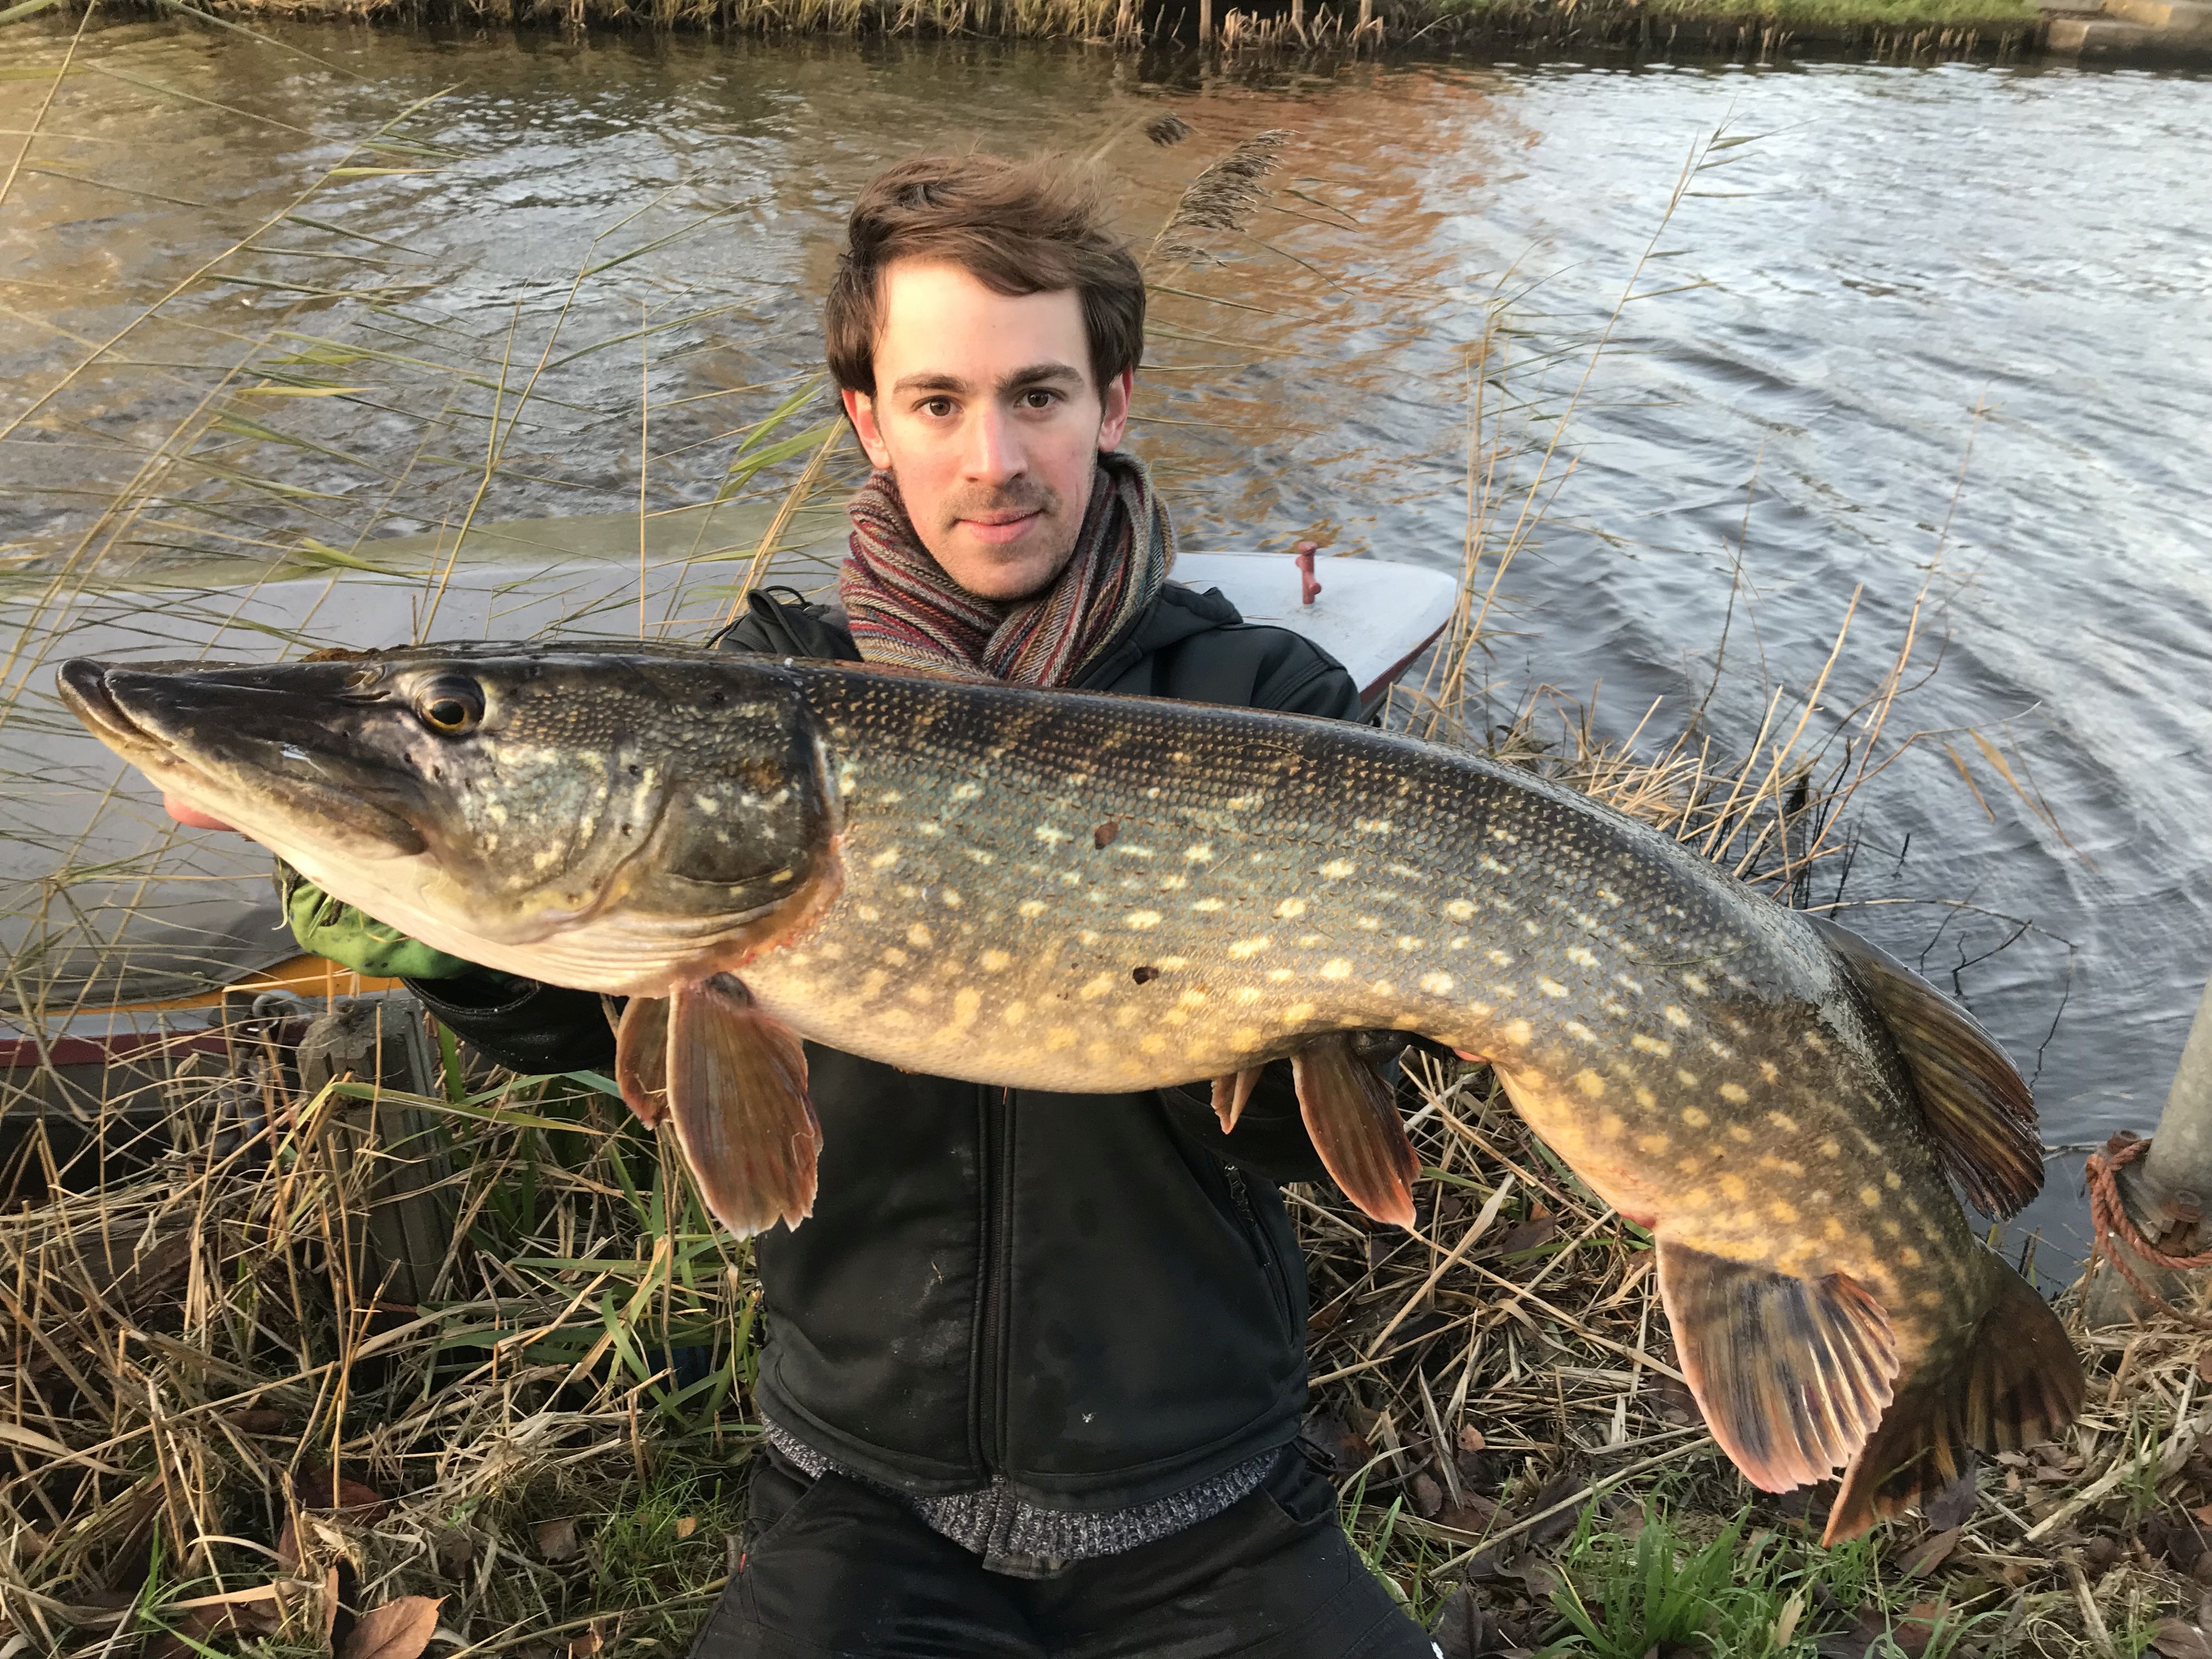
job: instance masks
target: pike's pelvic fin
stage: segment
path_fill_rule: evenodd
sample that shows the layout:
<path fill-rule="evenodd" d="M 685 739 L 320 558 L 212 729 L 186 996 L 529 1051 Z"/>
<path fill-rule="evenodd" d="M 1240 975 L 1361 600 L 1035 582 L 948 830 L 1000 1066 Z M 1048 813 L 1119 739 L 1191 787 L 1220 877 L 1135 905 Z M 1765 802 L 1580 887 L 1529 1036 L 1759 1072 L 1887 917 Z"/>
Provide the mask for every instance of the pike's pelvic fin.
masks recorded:
<path fill-rule="evenodd" d="M 1249 1067 L 1213 1079 L 1211 1103 L 1224 1133 L 1233 1131 L 1262 1073 L 1262 1067 Z"/>
<path fill-rule="evenodd" d="M 2051 1437 L 2072 1421 L 2082 1403 L 2085 1384 L 2080 1361 L 2057 1317 L 2033 1289 L 2000 1259 L 1985 1258 L 1993 1295 L 1960 1365 L 1899 1397 L 1847 1468 L 1826 1523 L 1823 1543 L 1830 1546 L 1867 1531 L 1875 1520 L 1899 1513 L 1923 1493 L 1957 1477 L 1964 1450 L 2009 1451 Z"/>
<path fill-rule="evenodd" d="M 787 1027 L 759 1010 L 742 982 L 726 974 L 674 992 L 666 1024 L 667 1102 L 680 1145 L 708 1209 L 738 1237 L 748 1237 L 781 1220 L 793 1227 L 811 1212 L 821 1128 L 807 1093 L 807 1066 L 801 1041 Z"/>
<path fill-rule="evenodd" d="M 1388 1087 L 1373 1068 L 1354 1053 L 1348 1036 L 1334 1035 L 1316 1039 L 1293 1054 L 1294 1079 L 1303 1120 L 1326 1168 L 1340 1189 L 1366 1213 L 1378 1220 L 1411 1229 L 1415 1220 L 1411 1189 L 1420 1167 Z"/>
<path fill-rule="evenodd" d="M 1839 1273 L 1809 1280 L 1715 1255 L 1670 1239 L 1662 1230 L 1657 1239 L 1659 1285 L 1685 1376 L 1714 1437 L 1746 1477 L 1763 1490 L 1778 1492 L 1828 1478 L 1867 1442 L 1890 1401 L 1899 1364 L 1888 1318 L 1880 1304 L 1851 1277 Z"/>
<path fill-rule="evenodd" d="M 647 1127 L 656 1127 L 666 1111 L 669 1000 L 665 998 L 632 997 L 627 1003 L 617 1032 L 616 1079 L 625 1103 Z"/>
<path fill-rule="evenodd" d="M 2033 1198 L 2043 1182 L 2045 1164 L 2030 1088 L 1998 1044 L 1963 1008 L 1921 976 L 1845 928 L 1817 915 L 1809 918 L 1871 1000 L 1894 1038 L 1935 1139 L 1944 1171 L 1964 1186 L 1975 1206 L 1991 1217 L 2009 1217 Z"/>

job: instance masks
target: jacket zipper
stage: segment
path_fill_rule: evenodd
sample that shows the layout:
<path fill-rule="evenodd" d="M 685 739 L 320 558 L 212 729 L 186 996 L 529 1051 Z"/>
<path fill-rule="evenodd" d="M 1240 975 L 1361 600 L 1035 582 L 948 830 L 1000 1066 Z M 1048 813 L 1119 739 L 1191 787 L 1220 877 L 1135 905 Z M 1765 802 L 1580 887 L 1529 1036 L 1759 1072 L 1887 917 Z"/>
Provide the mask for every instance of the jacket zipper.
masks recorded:
<path fill-rule="evenodd" d="M 1239 1218 L 1257 1255 L 1287 1325 L 1294 1322 L 1286 1280 L 1267 1242 L 1254 1206 L 1244 1174 L 1237 1165 L 1222 1159 L 1222 1164 Z"/>
<path fill-rule="evenodd" d="M 983 1288 L 976 1384 L 971 1405 L 972 1437 L 989 1476 L 995 1477 L 1006 1462 L 1006 1324 L 1003 1307 L 1006 1284 L 1011 1273 L 1012 1185 L 1012 1089 L 983 1090 L 987 1150 L 983 1178 Z"/>

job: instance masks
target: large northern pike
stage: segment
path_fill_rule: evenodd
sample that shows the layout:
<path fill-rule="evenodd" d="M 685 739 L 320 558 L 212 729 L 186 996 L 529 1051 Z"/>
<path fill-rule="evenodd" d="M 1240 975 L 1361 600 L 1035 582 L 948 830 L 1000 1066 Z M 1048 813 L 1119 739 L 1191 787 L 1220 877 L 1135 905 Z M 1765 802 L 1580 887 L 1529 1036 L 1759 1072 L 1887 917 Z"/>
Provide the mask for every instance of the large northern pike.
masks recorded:
<path fill-rule="evenodd" d="M 1343 1188 L 1373 1215 L 1409 1224 L 1416 1160 L 1378 1079 L 1353 1057 L 1348 1033 L 1377 1028 L 1416 1033 L 1491 1063 L 1525 1121 L 1603 1198 L 1656 1235 L 1660 1288 L 1686 1375 L 1718 1443 L 1756 1485 L 1781 1491 L 1845 1470 L 1827 1535 L 1850 1536 L 1954 1472 L 1964 1447 L 2011 1448 L 2057 1431 L 2078 1408 L 2082 1376 L 2061 1327 L 2029 1286 L 1975 1239 L 1942 1172 L 1994 1212 L 2017 1209 L 2039 1186 L 2042 1163 L 2027 1088 L 1990 1038 L 1936 991 L 1844 932 L 1774 905 L 1652 829 L 1520 771 L 1370 728 L 1277 714 L 688 650 L 528 646 L 422 647 L 252 669 L 66 665 L 61 684 L 72 709 L 117 752 L 271 848 L 330 892 L 435 947 L 498 969 L 628 997 L 617 1063 L 627 1098 L 650 1121 L 668 1112 L 711 1207 L 741 1232 L 808 1213 L 819 1131 L 806 1097 L 801 1036 L 914 1071 L 1055 1091 L 1112 1092 L 1210 1079 L 1228 1124 L 1256 1066 L 1289 1056 L 1314 1142 Z"/>

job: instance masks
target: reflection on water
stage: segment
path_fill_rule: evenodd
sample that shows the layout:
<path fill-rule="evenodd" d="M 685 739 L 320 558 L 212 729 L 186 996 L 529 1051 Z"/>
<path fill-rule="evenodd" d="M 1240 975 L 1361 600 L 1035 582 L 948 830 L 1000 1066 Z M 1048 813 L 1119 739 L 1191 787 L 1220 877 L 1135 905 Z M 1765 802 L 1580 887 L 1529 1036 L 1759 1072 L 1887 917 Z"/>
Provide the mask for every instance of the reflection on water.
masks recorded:
<path fill-rule="evenodd" d="M 713 495 L 740 442 L 813 368 L 813 316 L 843 204 L 882 161 L 932 145 L 1102 151 L 1131 228 L 1148 233 L 1201 161 L 1263 128 L 1294 133 L 1278 205 L 1198 270 L 1163 266 L 1139 438 L 1176 491 L 1190 545 L 1274 545 L 1316 533 L 1338 550 L 1456 565 L 1467 526 L 1469 352 L 1492 321 L 1504 374 L 1485 393 L 1512 438 L 1574 462 L 1540 531 L 1505 574 L 1494 672 L 1508 702 L 1533 678 L 1601 696 L 1607 724 L 1626 730 L 1655 696 L 1695 703 L 1732 617 L 1709 726 L 1725 744 L 1749 742 L 1773 688 L 1811 684 L 1857 595 L 1826 721 L 1872 688 L 1929 586 L 1942 670 L 1896 716 L 1934 733 L 1869 789 L 1847 890 L 1856 925 L 1955 986 L 2038 1075 L 2052 1140 L 2149 1126 L 2212 952 L 2207 619 L 2203 442 L 2212 415 L 2212 191 L 2199 165 L 2212 88 L 2187 75 L 1828 66 L 1777 71 L 1363 63 L 1322 73 L 1146 80 L 1132 63 L 1081 50 L 437 39 L 337 27 L 283 33 L 276 45 L 140 23 L 89 35 L 0 220 L 0 566 L 40 576 L 81 561 L 334 549 L 466 519 L 662 508 Z M 1726 146 L 1649 246 L 1692 145 L 1724 129 Z M 1607 357 L 1578 393 L 1587 349 L 1648 250 Z M 0 82 L 0 126 L 27 128 L 45 86 Z M 1166 106 L 1198 132 L 1166 151 L 1136 130 Z M 2038 1218 L 2071 1213 L 2064 1176 Z M 253 252 L 210 263 L 264 224 Z M 59 64 L 59 33 L 27 58 Z"/>

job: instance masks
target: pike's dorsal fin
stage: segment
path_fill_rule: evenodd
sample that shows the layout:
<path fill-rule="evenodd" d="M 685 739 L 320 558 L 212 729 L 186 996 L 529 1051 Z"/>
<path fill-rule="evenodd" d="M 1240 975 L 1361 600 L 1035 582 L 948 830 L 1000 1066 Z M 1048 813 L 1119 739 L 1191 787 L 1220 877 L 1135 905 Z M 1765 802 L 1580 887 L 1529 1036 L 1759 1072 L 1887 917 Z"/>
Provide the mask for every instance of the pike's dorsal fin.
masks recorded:
<path fill-rule="evenodd" d="M 673 993 L 667 1024 L 667 1101 L 680 1145 L 708 1208 L 736 1235 L 747 1237 L 781 1220 L 793 1227 L 811 1212 L 821 1128 L 807 1093 L 807 1066 L 799 1037 L 759 1009 L 742 982 L 722 974 Z"/>
<path fill-rule="evenodd" d="M 1999 1259 L 1988 1255 L 1984 1267 L 1991 1282 L 1991 1299 L 1960 1364 L 1953 1365 L 1899 1396 L 1848 1468 L 1826 1522 L 1824 1545 L 1847 1540 L 1956 1477 L 1966 1450 L 2010 1451 L 2051 1437 L 2073 1420 L 2082 1402 L 2085 1384 L 2080 1361 L 2057 1316 L 2027 1283 Z"/>
<path fill-rule="evenodd" d="M 1685 1376 L 1717 1442 L 1754 1486 L 1776 1492 L 1828 1478 L 1867 1442 L 1890 1401 L 1899 1364 L 1889 1321 L 1881 1304 L 1856 1280 L 1841 1273 L 1811 1279 L 1781 1274 L 1758 1264 L 1732 1261 L 1671 1239 L 1662 1229 L 1657 1238 L 1659 1284 Z"/>
<path fill-rule="evenodd" d="M 1810 918 L 1881 1013 L 1912 1079 L 1946 1172 L 1965 1187 L 1974 1206 L 1992 1217 L 2007 1217 L 2024 1206 L 2039 1190 L 2045 1173 L 2033 1101 L 2027 1083 L 1997 1043 L 1963 1008 L 1924 979 L 1845 928 L 1820 916 Z"/>
<path fill-rule="evenodd" d="M 633 996 L 627 1003 L 617 1031 L 616 1079 L 625 1103 L 647 1127 L 656 1127 L 666 1112 L 668 999 Z"/>
<path fill-rule="evenodd" d="M 1373 1067 L 1354 1053 L 1347 1036 L 1327 1036 L 1316 1040 L 1293 1054 L 1294 1079 L 1303 1120 L 1325 1166 L 1340 1189 L 1372 1218 L 1410 1229 L 1415 1220 L 1411 1189 L 1420 1167 L 1389 1091 Z"/>
<path fill-rule="evenodd" d="M 1249 1067 L 1213 1079 L 1211 1103 L 1224 1133 L 1233 1131 L 1264 1068 L 1260 1067 Z"/>

